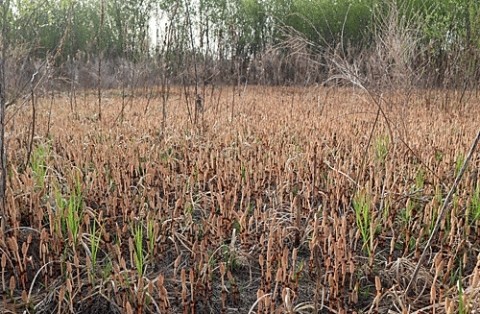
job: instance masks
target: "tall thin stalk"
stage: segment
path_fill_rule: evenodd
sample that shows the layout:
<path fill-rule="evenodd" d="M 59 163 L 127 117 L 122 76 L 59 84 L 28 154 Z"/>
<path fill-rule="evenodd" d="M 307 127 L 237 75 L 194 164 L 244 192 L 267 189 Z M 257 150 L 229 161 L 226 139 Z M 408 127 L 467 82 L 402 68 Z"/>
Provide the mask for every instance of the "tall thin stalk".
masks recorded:
<path fill-rule="evenodd" d="M 170 54 L 173 40 L 174 30 L 174 22 L 177 15 L 178 6 L 175 5 L 173 15 L 168 26 L 166 26 L 166 30 L 164 40 L 163 54 L 164 58 L 162 67 L 163 67 L 161 84 L 162 106 L 162 116 L 161 131 L 162 137 L 164 137 L 166 128 L 167 116 L 167 102 L 169 97 L 170 91 L 169 73 L 171 65 L 170 58 Z"/>
<path fill-rule="evenodd" d="M 1 238 L 4 235 L 6 222 L 6 204 L 5 199 L 7 167 L 7 161 L 5 143 L 5 116 L 6 106 L 5 91 L 6 87 L 5 70 L 5 63 L 6 51 L 8 47 L 7 36 L 7 21 L 10 1 L 7 0 L 2 6 L 2 26 L 0 42 L 0 115 L 0 228 Z"/>
<path fill-rule="evenodd" d="M 30 136 L 28 148 L 24 166 L 27 167 L 30 162 L 31 155 L 33 148 L 33 144 L 35 135 L 36 119 L 36 102 L 34 88 L 33 78 L 32 77 L 31 86 L 31 95 L 32 115 L 32 122 L 30 132 Z"/>
<path fill-rule="evenodd" d="M 97 83 L 97 87 L 98 109 L 98 118 L 100 122 L 102 119 L 102 91 L 101 82 L 102 76 L 101 78 L 102 60 L 102 52 L 100 48 L 101 46 L 101 39 L 102 31 L 104 23 L 104 17 L 105 13 L 104 6 L 104 0 L 100 0 L 100 23 L 99 28 L 97 34 L 97 45 L 98 49 L 100 49 L 98 56 L 98 60 Z"/>
<path fill-rule="evenodd" d="M 76 68 L 76 57 L 72 55 L 69 57 L 70 67 L 70 92 L 69 94 L 70 108 L 73 115 L 75 118 L 77 115 L 76 91 L 76 81 L 77 77 Z M 73 13 L 75 9 L 75 3 L 73 0 L 70 5 L 70 27 L 72 28 L 75 22 L 75 16 Z M 72 48 L 75 43 L 75 32 L 71 32 L 70 37 L 71 43 Z"/>
<path fill-rule="evenodd" d="M 193 33 L 193 28 L 191 19 L 190 14 L 189 6 L 187 1 L 185 1 L 185 4 L 187 16 L 187 20 L 189 28 L 190 42 L 191 42 L 192 52 L 194 61 L 194 65 L 195 87 L 194 86 L 195 93 L 195 100 L 196 105 L 200 96 L 198 92 L 198 77 L 197 62 L 195 44 Z M 199 108 L 199 106 L 195 105 L 194 112 L 194 121 L 195 125 L 197 124 Z"/>

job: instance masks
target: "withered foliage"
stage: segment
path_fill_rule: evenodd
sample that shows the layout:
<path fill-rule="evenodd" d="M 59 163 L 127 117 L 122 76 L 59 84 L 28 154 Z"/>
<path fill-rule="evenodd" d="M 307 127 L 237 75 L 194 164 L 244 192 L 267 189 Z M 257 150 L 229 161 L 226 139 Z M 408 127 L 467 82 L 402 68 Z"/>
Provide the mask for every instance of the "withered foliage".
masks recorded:
<path fill-rule="evenodd" d="M 382 102 L 391 127 L 381 118 L 370 137 L 377 110 L 365 93 L 350 89 L 319 89 L 246 87 L 236 98 L 233 112 L 230 90 L 206 96 L 198 124 L 193 126 L 180 88 L 171 90 L 165 132 L 160 132 L 162 110 L 159 99 L 136 98 L 125 109 L 123 120 L 117 119 L 122 101 L 114 92 L 103 96 L 102 121 L 97 120 L 94 94 L 79 99 L 76 113 L 72 113 L 65 96 L 57 96 L 49 115 L 50 98 L 38 104 L 36 134 L 31 160 L 25 165 L 32 114 L 26 109 L 10 114 L 7 134 L 9 155 L 7 201 L 9 230 L 1 237 L 0 288 L 2 292 L 1 311 L 5 313 L 219 313 L 438 313 L 471 312 L 480 306 L 479 252 L 480 212 L 479 152 L 475 152 L 438 233 L 408 295 L 404 293 L 447 193 L 453 183 L 479 125 L 478 99 L 447 107 L 435 106 L 435 93 L 413 95 L 407 104 L 401 96 L 390 95 Z"/>

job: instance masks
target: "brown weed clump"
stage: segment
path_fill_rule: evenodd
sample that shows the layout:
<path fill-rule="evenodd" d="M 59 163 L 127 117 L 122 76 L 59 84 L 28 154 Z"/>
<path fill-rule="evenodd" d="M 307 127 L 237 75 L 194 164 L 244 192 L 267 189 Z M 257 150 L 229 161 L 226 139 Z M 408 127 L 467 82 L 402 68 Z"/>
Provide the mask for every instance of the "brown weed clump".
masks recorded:
<path fill-rule="evenodd" d="M 122 101 L 115 92 L 104 94 L 101 122 L 95 119 L 95 96 L 86 95 L 75 113 L 70 112 L 67 99 L 57 99 L 49 116 L 47 112 L 48 101 L 38 103 L 36 134 L 29 164 L 25 164 L 31 117 L 29 111 L 11 112 L 8 134 L 9 157 L 7 203 L 9 228 L 1 239 L 0 287 L 2 291 L 2 312 L 73 313 L 347 313 L 355 311 L 372 313 L 471 312 L 479 305 L 478 267 L 480 223 L 479 153 L 474 154 L 460 187 L 453 197 L 448 212 L 408 295 L 404 293 L 431 232 L 443 201 L 458 172 L 478 125 L 478 106 L 441 108 L 425 104 L 423 95 L 416 95 L 408 106 L 401 105 L 392 94 L 386 112 L 391 125 L 380 119 L 369 141 L 376 110 L 364 95 L 356 90 L 247 87 L 236 100 L 235 110 L 231 112 L 231 96 L 227 91 L 204 98 L 202 117 L 192 126 L 181 89 L 173 89 L 167 105 L 168 119 L 161 137 L 162 108 L 153 106 L 149 99 L 138 96 L 117 120 Z"/>

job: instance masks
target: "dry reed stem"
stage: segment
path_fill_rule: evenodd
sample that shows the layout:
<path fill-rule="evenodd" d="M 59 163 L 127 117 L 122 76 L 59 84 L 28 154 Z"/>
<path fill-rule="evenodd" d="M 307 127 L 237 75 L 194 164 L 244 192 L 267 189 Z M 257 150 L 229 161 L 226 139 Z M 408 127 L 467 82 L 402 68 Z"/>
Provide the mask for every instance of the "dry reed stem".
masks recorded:
<path fill-rule="evenodd" d="M 50 118 L 49 137 L 35 137 L 30 166 L 22 171 L 29 135 L 30 112 L 19 111 L 10 127 L 9 148 L 10 172 L 7 192 L 8 216 L 11 227 L 4 236 L 6 245 L 2 246 L 2 293 L 23 312 L 30 305 L 39 313 L 99 310 L 102 305 L 111 305 L 115 313 L 132 311 L 178 313 L 225 311 L 247 312 L 251 309 L 262 312 L 307 312 L 313 309 L 342 313 L 360 309 L 364 312 L 404 306 L 400 298 L 406 287 L 405 276 L 395 275 L 395 269 L 412 272 L 429 236 L 446 192 L 444 185 L 453 185 L 455 167 L 475 130 L 475 114 L 460 107 L 444 110 L 425 106 L 423 95 L 413 96 L 411 105 L 404 110 L 395 95 L 385 95 L 390 99 L 389 117 L 402 113 L 406 127 L 410 128 L 408 142 L 416 154 L 394 139 L 384 142 L 389 129 L 384 121 L 379 121 L 369 146 L 369 135 L 376 112 L 362 91 L 337 89 L 328 92 L 318 111 L 318 94 L 325 90 L 289 87 L 269 88 L 246 86 L 236 101 L 233 120 L 231 114 L 231 93 L 225 90 L 204 100 L 204 111 L 198 128 L 191 128 L 181 89 L 172 87 L 166 107 L 170 118 L 160 139 L 158 135 L 163 108 L 150 106 L 146 116 L 144 110 L 146 100 L 139 92 L 121 121 L 116 120 L 122 104 L 118 91 L 104 91 L 102 101 L 102 123 L 91 117 L 97 111 L 95 95 L 79 95 L 77 115 L 73 117 L 68 106 L 68 99 L 59 94 L 49 118 L 44 109 L 51 101 L 38 98 L 37 134 L 46 134 Z M 449 278 L 461 267 L 472 275 L 477 260 L 479 224 L 462 210 L 471 206 L 479 159 L 473 156 L 452 202 L 452 209 L 443 220 L 428 252 L 436 256 L 434 269 L 421 271 L 422 282 L 415 289 L 421 294 L 409 304 L 412 312 L 427 307 L 431 299 L 437 311 L 456 295 Z M 352 206 L 356 187 L 367 193 L 371 215 L 370 254 L 365 253 Z M 78 217 L 78 245 L 74 245 L 66 223 L 69 202 L 77 189 L 81 191 L 82 207 L 73 217 Z M 92 260 L 94 229 L 99 237 L 95 268 Z M 143 274 L 137 272 L 136 259 L 141 251 L 144 262 Z M 45 169 L 44 187 L 38 187 L 40 169 Z M 134 231 L 143 230 L 143 239 L 135 241 Z M 364 157 L 365 167 L 358 165 Z M 473 285 L 470 296 L 476 296 Z"/>
<path fill-rule="evenodd" d="M 476 136 L 469 151 L 460 171 L 457 176 L 452 186 L 443 203 L 442 207 L 439 212 L 437 220 L 426 245 L 418 261 L 414 272 L 406 289 L 405 294 L 408 294 L 411 288 L 412 284 L 416 279 L 419 269 L 426 255 L 426 253 L 430 248 L 433 239 L 436 235 L 440 226 L 441 221 L 444 219 L 446 209 L 454 192 L 455 192 L 463 176 L 473 154 L 480 139 L 480 130 Z"/>

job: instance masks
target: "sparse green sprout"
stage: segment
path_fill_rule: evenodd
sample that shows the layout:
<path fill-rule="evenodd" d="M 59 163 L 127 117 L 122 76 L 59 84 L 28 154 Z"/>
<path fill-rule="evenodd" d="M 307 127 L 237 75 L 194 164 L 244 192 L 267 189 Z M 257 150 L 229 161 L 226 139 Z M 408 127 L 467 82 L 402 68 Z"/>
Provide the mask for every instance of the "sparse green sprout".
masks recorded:
<path fill-rule="evenodd" d="M 363 243 L 363 249 L 369 254 L 371 254 L 373 250 L 373 239 L 376 228 L 374 222 L 374 215 L 372 211 L 370 198 L 367 193 L 362 191 L 356 194 L 353 200 L 353 207 L 355 214 L 356 223 L 358 228 L 360 232 Z"/>
<path fill-rule="evenodd" d="M 244 165 L 242 165 L 241 168 L 241 173 L 242 181 L 245 181 L 246 179 L 246 169 Z"/>
<path fill-rule="evenodd" d="M 408 227 L 410 224 L 412 220 L 415 206 L 415 201 L 408 199 L 406 204 L 404 208 L 400 211 L 400 216 L 402 224 L 406 227 Z"/>
<path fill-rule="evenodd" d="M 71 193 L 68 198 L 64 198 L 58 187 L 55 188 L 55 197 L 56 207 L 60 216 L 60 227 L 63 234 L 67 234 L 71 244 L 74 248 L 77 244 L 81 221 L 83 206 L 83 200 L 81 184 L 79 177 L 80 176 L 76 176 L 75 181 L 75 186 L 70 193 Z"/>
<path fill-rule="evenodd" d="M 377 138 L 375 144 L 375 155 L 376 159 L 379 163 L 383 165 L 385 163 L 389 148 L 389 137 L 386 135 Z"/>
<path fill-rule="evenodd" d="M 97 233 L 96 227 L 97 223 L 95 222 L 94 221 L 92 228 L 91 235 L 90 247 L 91 245 L 91 252 L 92 266 L 95 271 L 97 259 L 97 256 L 100 242 L 101 234 L 101 230 L 97 230 L 99 231 Z"/>
<path fill-rule="evenodd" d="M 47 162 L 49 154 L 49 147 L 46 145 L 41 144 L 41 145 L 36 146 L 32 153 L 30 164 L 34 177 L 35 184 L 35 188 L 40 190 L 45 188 L 45 184 L 47 173 Z"/>
<path fill-rule="evenodd" d="M 90 272 L 91 282 L 93 282 L 95 278 L 95 276 L 97 269 L 97 263 L 98 263 L 97 259 L 101 236 L 101 229 L 97 230 L 97 223 L 98 222 L 94 221 L 90 231 L 90 236 L 89 234 L 90 242 L 90 252 L 91 268 Z"/>
<path fill-rule="evenodd" d="M 188 202 L 185 206 L 184 210 L 184 214 L 190 217 L 192 216 L 194 209 L 194 204 L 190 202 Z"/>
<path fill-rule="evenodd" d="M 425 173 L 423 169 L 419 169 L 416 174 L 415 179 L 415 185 L 417 190 L 423 190 L 425 183 Z"/>
<path fill-rule="evenodd" d="M 468 208 L 470 213 L 470 216 L 473 222 L 477 222 L 480 218 L 480 183 L 477 183 L 477 185 L 474 191 Z"/>
<path fill-rule="evenodd" d="M 143 227 L 141 223 L 136 223 L 136 224 L 133 229 L 134 247 L 134 261 L 139 277 L 143 276 L 144 272 L 145 261 L 145 257 L 143 249 Z"/>
<path fill-rule="evenodd" d="M 79 229 L 81 217 L 82 203 L 82 199 L 74 195 L 71 195 L 68 200 L 68 204 L 65 215 L 68 231 L 74 246 L 76 246 L 78 238 Z"/>
<path fill-rule="evenodd" d="M 465 156 L 463 154 L 459 154 L 456 159 L 455 164 L 455 175 L 458 176 L 461 170 L 465 160 Z"/>
<path fill-rule="evenodd" d="M 222 248 L 222 258 L 224 262 L 225 262 L 228 269 L 232 270 L 236 269 L 239 265 L 238 256 L 237 258 L 237 253 L 231 246 L 227 245 L 223 245 Z"/>
<path fill-rule="evenodd" d="M 383 221 L 387 221 L 390 214 L 390 200 L 387 198 L 384 199 L 383 209 L 383 213 L 382 217 Z"/>

